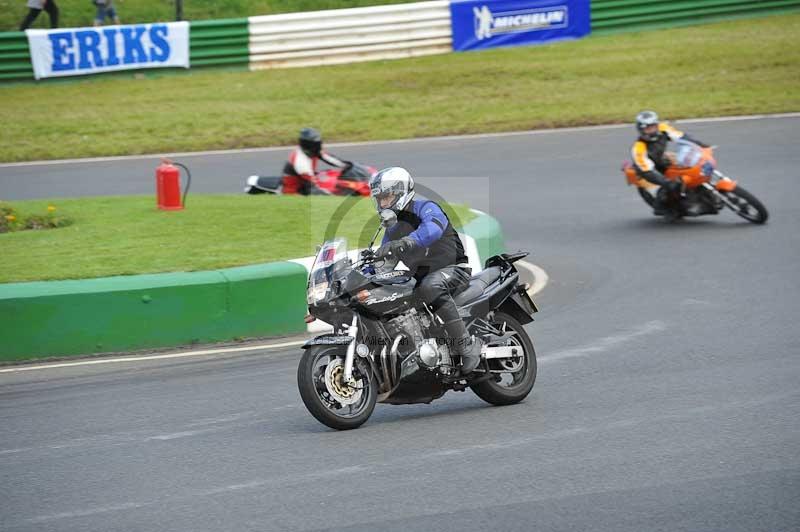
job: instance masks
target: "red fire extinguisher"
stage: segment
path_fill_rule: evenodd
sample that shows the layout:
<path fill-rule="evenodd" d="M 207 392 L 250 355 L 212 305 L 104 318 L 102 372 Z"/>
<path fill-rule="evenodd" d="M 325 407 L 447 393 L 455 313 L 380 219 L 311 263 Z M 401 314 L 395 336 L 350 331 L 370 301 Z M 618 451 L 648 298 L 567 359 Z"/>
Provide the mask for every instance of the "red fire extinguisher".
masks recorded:
<path fill-rule="evenodd" d="M 184 165 L 180 163 L 175 163 L 166 158 L 162 158 L 161 164 L 156 168 L 157 207 L 162 210 L 180 210 L 184 208 L 187 194 L 190 186 L 191 176 L 189 169 Z M 182 198 L 180 191 L 180 172 L 177 166 L 181 167 L 186 171 L 187 177 L 187 182 Z"/>

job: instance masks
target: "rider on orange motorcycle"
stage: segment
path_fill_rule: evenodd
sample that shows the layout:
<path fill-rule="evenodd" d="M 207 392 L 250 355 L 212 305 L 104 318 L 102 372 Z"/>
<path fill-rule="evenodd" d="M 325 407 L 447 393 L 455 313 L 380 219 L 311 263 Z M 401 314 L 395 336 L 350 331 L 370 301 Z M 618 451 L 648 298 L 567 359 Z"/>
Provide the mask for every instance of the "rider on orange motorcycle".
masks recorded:
<path fill-rule="evenodd" d="M 298 146 L 293 149 L 283 170 L 283 194 L 300 194 L 305 195 L 326 193 L 318 187 L 318 179 L 316 175 L 318 162 L 321 160 L 332 167 L 341 168 L 345 171 L 352 166 L 351 162 L 342 160 L 323 150 L 321 133 L 315 129 L 309 127 L 301 129 L 298 140 Z"/>
<path fill-rule="evenodd" d="M 668 201 L 671 197 L 680 193 L 682 184 L 679 180 L 669 180 L 663 174 L 672 162 L 666 150 L 667 145 L 670 140 L 675 141 L 682 139 L 695 143 L 702 147 L 708 147 L 708 145 L 683 133 L 665 122 L 660 122 L 657 114 L 653 111 L 646 110 L 640 112 L 636 117 L 636 126 L 639 136 L 632 148 L 632 157 L 634 166 L 638 174 L 644 179 L 661 187 L 656 196 L 654 204 L 654 212 L 658 215 L 665 214 Z"/>

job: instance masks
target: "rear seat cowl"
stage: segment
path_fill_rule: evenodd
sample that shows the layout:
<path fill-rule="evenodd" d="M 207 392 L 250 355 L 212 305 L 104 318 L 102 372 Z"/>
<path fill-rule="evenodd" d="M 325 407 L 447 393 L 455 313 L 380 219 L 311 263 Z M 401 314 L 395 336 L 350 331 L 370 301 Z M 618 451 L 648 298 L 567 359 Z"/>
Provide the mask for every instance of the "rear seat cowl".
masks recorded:
<path fill-rule="evenodd" d="M 500 267 L 494 266 L 484 270 L 472 278 L 467 289 L 457 295 L 454 299 L 457 306 L 463 306 L 467 304 L 481 296 L 486 288 L 498 279 L 501 275 L 501 271 Z"/>

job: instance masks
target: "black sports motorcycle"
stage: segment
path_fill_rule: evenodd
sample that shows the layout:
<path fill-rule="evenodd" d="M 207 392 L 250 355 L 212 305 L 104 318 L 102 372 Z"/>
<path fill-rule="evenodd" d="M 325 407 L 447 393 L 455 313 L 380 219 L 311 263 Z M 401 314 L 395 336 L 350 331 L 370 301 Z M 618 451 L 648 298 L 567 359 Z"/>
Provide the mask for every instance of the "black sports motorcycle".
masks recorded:
<path fill-rule="evenodd" d="M 298 386 L 303 402 L 314 417 L 327 426 L 342 430 L 357 428 L 370 417 L 377 402 L 393 404 L 430 403 L 450 390 L 463 391 L 469 387 L 482 399 L 494 405 L 507 405 L 522 401 L 532 391 L 537 371 L 534 347 L 523 325 L 531 322 L 537 309 L 521 283 L 514 262 L 526 256 L 526 252 L 493 256 L 487 260 L 483 271 L 473 277 L 469 286 L 454 298 L 468 330 L 481 345 L 481 363 L 473 372 L 464 375 L 439 318 L 412 293 L 416 283 L 408 271 L 394 269 L 398 264 L 376 258 L 371 245 L 357 256 L 348 255 L 346 240 L 336 239 L 322 244 L 310 273 L 308 287 L 309 320 L 318 318 L 334 326 L 334 333 L 319 336 L 307 342 L 298 369 Z M 396 214 L 385 210 L 381 215 L 384 228 L 396 224 Z"/>

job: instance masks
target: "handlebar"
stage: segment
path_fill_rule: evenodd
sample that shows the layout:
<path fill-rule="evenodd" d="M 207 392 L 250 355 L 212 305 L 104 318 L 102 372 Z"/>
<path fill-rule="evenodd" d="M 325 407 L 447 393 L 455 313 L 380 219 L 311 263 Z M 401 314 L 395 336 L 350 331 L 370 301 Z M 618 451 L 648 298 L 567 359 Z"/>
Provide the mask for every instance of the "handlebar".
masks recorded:
<path fill-rule="evenodd" d="M 353 264 L 354 268 L 362 269 L 365 267 L 372 266 L 375 274 L 381 271 L 393 271 L 399 262 L 396 258 L 388 257 L 377 257 L 374 249 L 368 248 L 361 251 L 361 260 Z"/>

